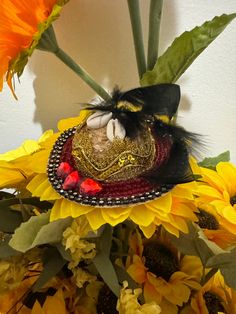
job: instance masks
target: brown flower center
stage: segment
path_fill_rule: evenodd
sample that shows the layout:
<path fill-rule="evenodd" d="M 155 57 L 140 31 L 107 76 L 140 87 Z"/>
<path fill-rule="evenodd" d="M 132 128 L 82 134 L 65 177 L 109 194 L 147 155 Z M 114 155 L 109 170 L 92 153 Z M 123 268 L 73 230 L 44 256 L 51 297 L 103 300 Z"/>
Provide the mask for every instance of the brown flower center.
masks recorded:
<path fill-rule="evenodd" d="M 209 314 L 217 314 L 219 312 L 225 313 L 225 311 L 221 301 L 220 297 L 214 293 L 210 291 L 209 291 L 205 293 L 204 292 L 203 298 L 204 296 L 205 303 L 207 308 L 209 312 Z"/>
<path fill-rule="evenodd" d="M 235 195 L 230 198 L 230 202 L 232 206 L 236 204 L 236 195 Z"/>
<path fill-rule="evenodd" d="M 157 276 L 159 276 L 168 281 L 173 273 L 179 270 L 178 260 L 177 259 L 173 252 L 167 247 L 161 243 L 157 242 L 158 241 L 148 242 L 144 247 L 143 255 L 145 256 L 145 265 L 148 269 L 151 272 Z"/>
<path fill-rule="evenodd" d="M 199 226 L 204 229 L 214 230 L 218 230 L 219 228 L 219 224 L 215 217 L 211 214 L 204 210 L 200 209 L 199 208 L 199 213 L 196 213 L 197 216 L 199 220 L 198 223 Z"/>
<path fill-rule="evenodd" d="M 117 298 L 113 292 L 111 291 L 107 285 L 104 285 L 100 291 L 98 296 L 97 309 L 97 314 L 117 314 L 118 312 L 116 309 L 117 302 Z"/>

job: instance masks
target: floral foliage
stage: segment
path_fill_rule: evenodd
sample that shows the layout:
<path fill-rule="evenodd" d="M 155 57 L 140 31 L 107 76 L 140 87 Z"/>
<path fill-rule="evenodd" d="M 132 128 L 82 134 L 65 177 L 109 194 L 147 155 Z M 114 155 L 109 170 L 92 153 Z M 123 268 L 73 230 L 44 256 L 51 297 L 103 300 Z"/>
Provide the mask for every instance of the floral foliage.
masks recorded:
<path fill-rule="evenodd" d="M 14 93 L 12 81 L 14 74 L 20 76 L 35 48 L 46 50 L 60 55 L 60 59 L 71 68 L 104 99 L 98 106 L 87 105 L 78 116 L 58 121 L 58 131 L 47 130 L 38 140 L 27 140 L 18 148 L 0 155 L 0 313 L 67 314 L 108 314 L 112 313 L 129 314 L 215 314 L 219 313 L 232 314 L 236 312 L 236 168 L 229 160 L 229 152 L 198 162 L 191 155 L 194 144 L 199 144 L 195 135 L 175 125 L 175 120 L 180 94 L 178 85 L 173 84 L 197 57 L 224 29 L 235 18 L 236 14 L 222 15 L 179 36 L 159 59 L 157 48 L 151 41 L 152 59 L 146 63 L 155 65 L 150 71 L 146 71 L 138 2 L 128 1 L 133 29 L 141 85 L 147 86 L 122 93 L 115 90 L 111 96 L 90 77 L 88 73 L 59 48 L 52 26 L 66 0 L 0 0 L 0 91 L 5 79 Z M 106 167 L 102 169 L 109 174 L 103 181 L 89 175 L 89 170 L 79 172 L 75 165 L 80 157 L 73 141 L 81 129 L 85 130 L 86 136 L 94 141 L 98 156 L 104 146 L 109 148 L 108 160 L 112 141 L 116 139 L 119 168 L 110 173 Z M 137 151 L 131 156 L 135 138 L 139 147 L 143 145 L 142 132 L 150 139 L 151 154 L 152 166 L 146 168 L 142 158 L 142 167 L 146 170 L 133 177 L 119 170 L 126 163 L 133 169 Z M 156 18 L 161 16 L 162 0 L 159 5 L 150 12 L 150 38 L 158 37 L 159 25 Z M 109 183 L 120 196 L 112 199 L 109 193 L 97 203 L 97 196 Z M 157 84 L 156 91 L 162 91 L 148 107 L 143 101 L 143 92 L 150 101 L 150 85 Z M 126 187 L 128 181 L 132 192 L 130 198 L 118 193 L 121 185 Z M 127 151 L 119 149 L 127 134 L 129 149 L 126 160 L 122 154 Z M 143 194 L 138 192 L 140 187 L 152 187 Z M 96 129 L 94 138 L 89 131 L 89 127 Z M 90 170 L 91 158 L 84 167 Z M 113 174 L 118 176 L 117 180 L 109 181 Z M 174 90 L 174 96 L 164 92 Z M 97 112 L 91 112 L 96 106 Z"/>

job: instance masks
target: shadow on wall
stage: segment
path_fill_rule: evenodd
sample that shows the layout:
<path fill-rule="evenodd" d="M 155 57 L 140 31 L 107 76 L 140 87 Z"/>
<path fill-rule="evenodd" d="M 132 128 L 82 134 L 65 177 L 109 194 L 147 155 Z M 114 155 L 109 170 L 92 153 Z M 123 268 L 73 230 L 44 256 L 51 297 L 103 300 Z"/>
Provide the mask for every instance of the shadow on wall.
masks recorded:
<path fill-rule="evenodd" d="M 72 0 L 63 9 L 61 16 L 54 25 L 60 47 L 68 53 L 72 58 L 86 69 L 95 79 L 99 83 L 111 91 L 116 84 L 123 90 L 127 90 L 138 86 L 138 77 L 129 18 L 129 14 L 126 0 L 118 1 L 112 1 L 102 0 L 98 1 L 78 0 Z M 31 70 L 35 73 L 36 77 L 34 83 L 36 110 L 35 112 L 34 121 L 41 124 L 43 130 L 56 127 L 57 121 L 62 118 L 73 116 L 77 115 L 81 107 L 80 104 L 89 101 L 94 98 L 95 94 L 81 79 L 52 54 L 36 51 L 34 54 L 30 63 Z M 169 46 L 175 36 L 175 22 L 176 8 L 173 0 L 166 0 L 163 13 L 163 19 L 161 39 L 161 50 Z M 141 6 L 144 28 L 145 41 L 147 41 L 148 21 L 148 1 L 142 1 Z"/>

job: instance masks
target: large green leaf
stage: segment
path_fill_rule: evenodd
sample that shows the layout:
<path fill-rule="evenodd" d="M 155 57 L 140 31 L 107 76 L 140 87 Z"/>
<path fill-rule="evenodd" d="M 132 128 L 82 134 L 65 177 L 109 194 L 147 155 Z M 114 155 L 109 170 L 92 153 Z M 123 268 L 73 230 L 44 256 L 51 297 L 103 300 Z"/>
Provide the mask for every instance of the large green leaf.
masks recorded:
<path fill-rule="evenodd" d="M 32 217 L 26 222 L 21 224 L 21 225 L 15 232 L 9 244 L 15 249 L 21 252 L 25 252 L 34 247 L 45 244 L 59 243 L 61 241 L 63 232 L 72 222 L 72 218 L 68 217 L 64 219 L 60 219 L 56 221 L 49 223 L 49 220 L 50 212 L 42 214 L 38 216 Z"/>
<path fill-rule="evenodd" d="M 16 228 L 18 228 L 23 221 L 23 220 L 21 212 L 14 210 L 11 207 L 7 206 L 0 205 L 0 231 L 7 233 L 12 233 L 14 232 Z"/>
<path fill-rule="evenodd" d="M 44 267 L 39 277 L 34 286 L 33 290 L 34 292 L 38 290 L 44 286 L 50 279 L 59 273 L 59 272 L 67 262 L 67 261 L 63 259 L 63 258 L 56 248 L 50 247 L 45 251 L 44 256 L 43 265 Z"/>
<path fill-rule="evenodd" d="M 49 223 L 49 218 L 50 214 L 49 212 L 40 215 L 31 217 L 27 222 L 21 224 L 19 228 L 17 228 L 9 243 L 11 247 L 18 251 L 23 252 L 23 253 L 33 247 L 32 245 L 38 233 L 43 226 Z"/>
<path fill-rule="evenodd" d="M 22 254 L 22 253 L 15 250 L 10 246 L 9 247 L 9 242 L 11 238 L 11 236 L 9 235 L 4 235 L 4 238 L 0 240 L 0 259 L 8 259 L 9 257 L 16 256 Z"/>
<path fill-rule="evenodd" d="M 110 252 L 112 240 L 112 235 L 113 231 L 111 226 L 107 224 L 104 229 L 102 234 L 99 240 L 99 252 L 98 252 L 93 260 L 93 263 L 102 278 L 107 285 L 116 296 L 119 297 L 120 289 L 120 288 L 117 276 L 113 265 L 110 259 Z"/>
<path fill-rule="evenodd" d="M 166 51 L 157 61 L 152 71 L 147 71 L 143 76 L 141 80 L 141 84 L 142 86 L 158 84 L 163 83 L 172 83 L 176 82 L 179 78 L 200 54 L 225 28 L 236 16 L 236 13 L 228 15 L 224 14 L 221 16 L 214 17 L 213 20 L 205 22 L 202 26 L 193 28 L 195 29 L 185 32 L 177 38 L 174 41 L 170 47 Z"/>
<path fill-rule="evenodd" d="M 199 166 L 207 168 L 214 170 L 216 170 L 216 165 L 220 162 L 228 162 L 230 159 L 230 152 L 228 151 L 226 151 L 215 157 L 210 157 L 206 158 L 202 161 L 198 163 L 199 165 Z"/>
<path fill-rule="evenodd" d="M 208 240 L 204 235 L 202 231 L 197 225 L 190 223 L 188 224 L 189 232 L 186 234 L 181 232 L 178 238 L 172 235 L 169 235 L 171 241 L 178 250 L 182 253 L 188 255 L 198 256 L 201 260 L 203 265 L 205 266 L 210 258 L 215 255 L 221 253 L 225 253 L 225 251 L 223 250 L 214 243 L 213 242 Z"/>
<path fill-rule="evenodd" d="M 218 268 L 223 276 L 226 283 L 228 285 L 234 289 L 236 289 L 236 248 L 233 249 L 227 253 L 219 254 L 210 258 L 208 261 L 206 266 L 209 267 Z"/>

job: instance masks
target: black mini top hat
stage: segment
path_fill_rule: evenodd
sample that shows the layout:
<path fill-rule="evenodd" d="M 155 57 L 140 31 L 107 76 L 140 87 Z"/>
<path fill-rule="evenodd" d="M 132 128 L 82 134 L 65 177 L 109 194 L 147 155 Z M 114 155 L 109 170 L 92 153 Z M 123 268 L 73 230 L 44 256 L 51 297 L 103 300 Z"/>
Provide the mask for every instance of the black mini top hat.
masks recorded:
<path fill-rule="evenodd" d="M 124 206 L 141 203 L 157 198 L 177 184 L 192 181 L 193 177 L 189 163 L 189 154 L 191 147 L 197 140 L 196 135 L 188 132 L 182 128 L 173 124 L 173 118 L 177 111 L 180 99 L 180 87 L 175 84 L 161 84 L 152 86 L 138 88 L 125 92 L 115 89 L 110 101 L 100 103 L 96 105 L 87 105 L 88 115 L 83 122 L 66 131 L 59 136 L 51 152 L 48 164 L 48 174 L 49 180 L 56 191 L 64 197 L 71 200 L 85 205 L 100 206 Z"/>

